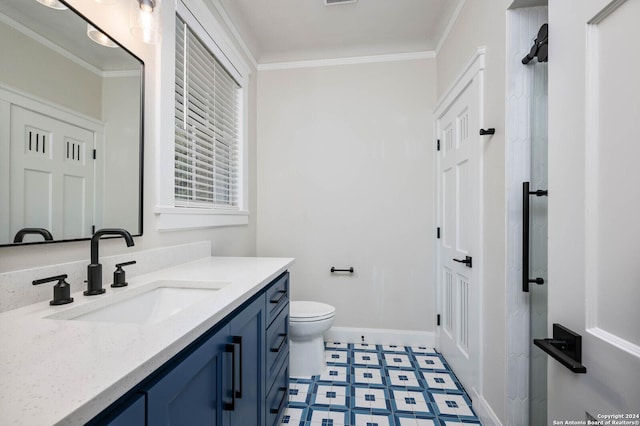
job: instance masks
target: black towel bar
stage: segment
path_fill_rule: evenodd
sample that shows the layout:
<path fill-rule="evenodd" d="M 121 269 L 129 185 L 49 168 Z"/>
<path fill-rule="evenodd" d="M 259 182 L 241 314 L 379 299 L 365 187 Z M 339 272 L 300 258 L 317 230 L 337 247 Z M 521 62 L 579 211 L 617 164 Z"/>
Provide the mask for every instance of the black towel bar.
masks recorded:
<path fill-rule="evenodd" d="M 331 273 L 340 272 L 348 272 L 353 274 L 354 273 L 354 269 L 355 268 L 351 267 L 348 269 L 338 269 L 334 267 L 331 267 Z"/>

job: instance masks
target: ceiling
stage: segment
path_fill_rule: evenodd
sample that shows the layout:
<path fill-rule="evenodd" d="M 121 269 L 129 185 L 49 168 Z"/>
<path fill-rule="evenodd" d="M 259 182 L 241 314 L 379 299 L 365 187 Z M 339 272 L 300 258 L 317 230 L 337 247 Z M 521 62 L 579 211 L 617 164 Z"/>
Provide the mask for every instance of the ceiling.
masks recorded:
<path fill-rule="evenodd" d="M 435 50 L 458 6 L 463 0 L 360 0 L 356 2 L 326 6 L 323 0 L 220 0 L 220 2 L 256 60 L 261 64 L 283 62 L 431 51 Z"/>
<path fill-rule="evenodd" d="M 19 0 L 0 0 L 0 24 L 5 23 L 9 25 L 31 37 L 35 34 L 58 48 L 58 52 L 62 51 L 88 64 L 102 72 L 140 70 L 140 64 L 138 60 L 122 49 L 106 48 L 95 43 L 86 36 L 87 28 L 87 21 L 70 9 L 64 10 L 57 10 L 41 5 L 35 1 Z"/>

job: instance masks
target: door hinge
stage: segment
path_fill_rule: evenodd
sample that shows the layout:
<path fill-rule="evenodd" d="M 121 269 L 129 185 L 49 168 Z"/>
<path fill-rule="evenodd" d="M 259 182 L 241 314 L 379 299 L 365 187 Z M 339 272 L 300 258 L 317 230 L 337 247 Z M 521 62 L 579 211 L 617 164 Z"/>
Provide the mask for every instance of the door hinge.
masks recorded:
<path fill-rule="evenodd" d="M 439 227 L 437 227 L 437 239 L 440 239 L 441 237 L 441 228 Z"/>
<path fill-rule="evenodd" d="M 437 139 L 437 151 L 440 151 L 440 139 Z"/>
<path fill-rule="evenodd" d="M 93 158 L 95 161 L 97 154 L 97 153 L 96 149 L 93 149 Z"/>
<path fill-rule="evenodd" d="M 440 314 L 437 314 L 437 326 L 440 326 L 441 323 L 440 318 Z"/>

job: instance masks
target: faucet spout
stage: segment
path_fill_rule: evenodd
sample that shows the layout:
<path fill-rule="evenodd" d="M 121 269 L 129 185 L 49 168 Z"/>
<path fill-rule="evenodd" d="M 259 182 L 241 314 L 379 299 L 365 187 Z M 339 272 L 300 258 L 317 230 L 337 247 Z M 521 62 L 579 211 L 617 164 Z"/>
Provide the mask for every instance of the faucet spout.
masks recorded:
<path fill-rule="evenodd" d="M 128 248 L 134 245 L 133 238 L 129 232 L 124 229 L 116 228 L 104 228 L 95 232 L 91 239 L 91 262 L 87 268 L 87 290 L 83 293 L 87 296 L 101 294 L 106 291 L 102 288 L 102 266 L 99 262 L 99 241 L 102 236 L 109 235 L 120 236 L 124 238 Z"/>

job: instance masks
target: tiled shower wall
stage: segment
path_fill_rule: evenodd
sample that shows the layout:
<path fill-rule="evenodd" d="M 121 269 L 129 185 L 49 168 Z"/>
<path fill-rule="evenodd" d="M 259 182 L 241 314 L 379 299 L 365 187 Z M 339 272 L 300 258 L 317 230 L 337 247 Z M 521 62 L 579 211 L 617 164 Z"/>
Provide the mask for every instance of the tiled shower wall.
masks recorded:
<path fill-rule="evenodd" d="M 529 424 L 529 407 L 530 403 L 529 386 L 530 345 L 532 338 L 530 334 L 530 295 L 522 292 L 521 273 L 522 227 L 522 181 L 530 181 L 531 171 L 531 109 L 533 92 L 533 68 L 522 65 L 521 60 L 529 51 L 540 26 L 547 21 L 547 7 L 542 7 L 509 10 L 507 16 L 507 158 L 507 198 L 508 202 L 507 229 L 508 256 L 507 263 L 507 327 L 508 355 L 507 378 L 508 382 L 507 397 L 508 425 Z"/>

